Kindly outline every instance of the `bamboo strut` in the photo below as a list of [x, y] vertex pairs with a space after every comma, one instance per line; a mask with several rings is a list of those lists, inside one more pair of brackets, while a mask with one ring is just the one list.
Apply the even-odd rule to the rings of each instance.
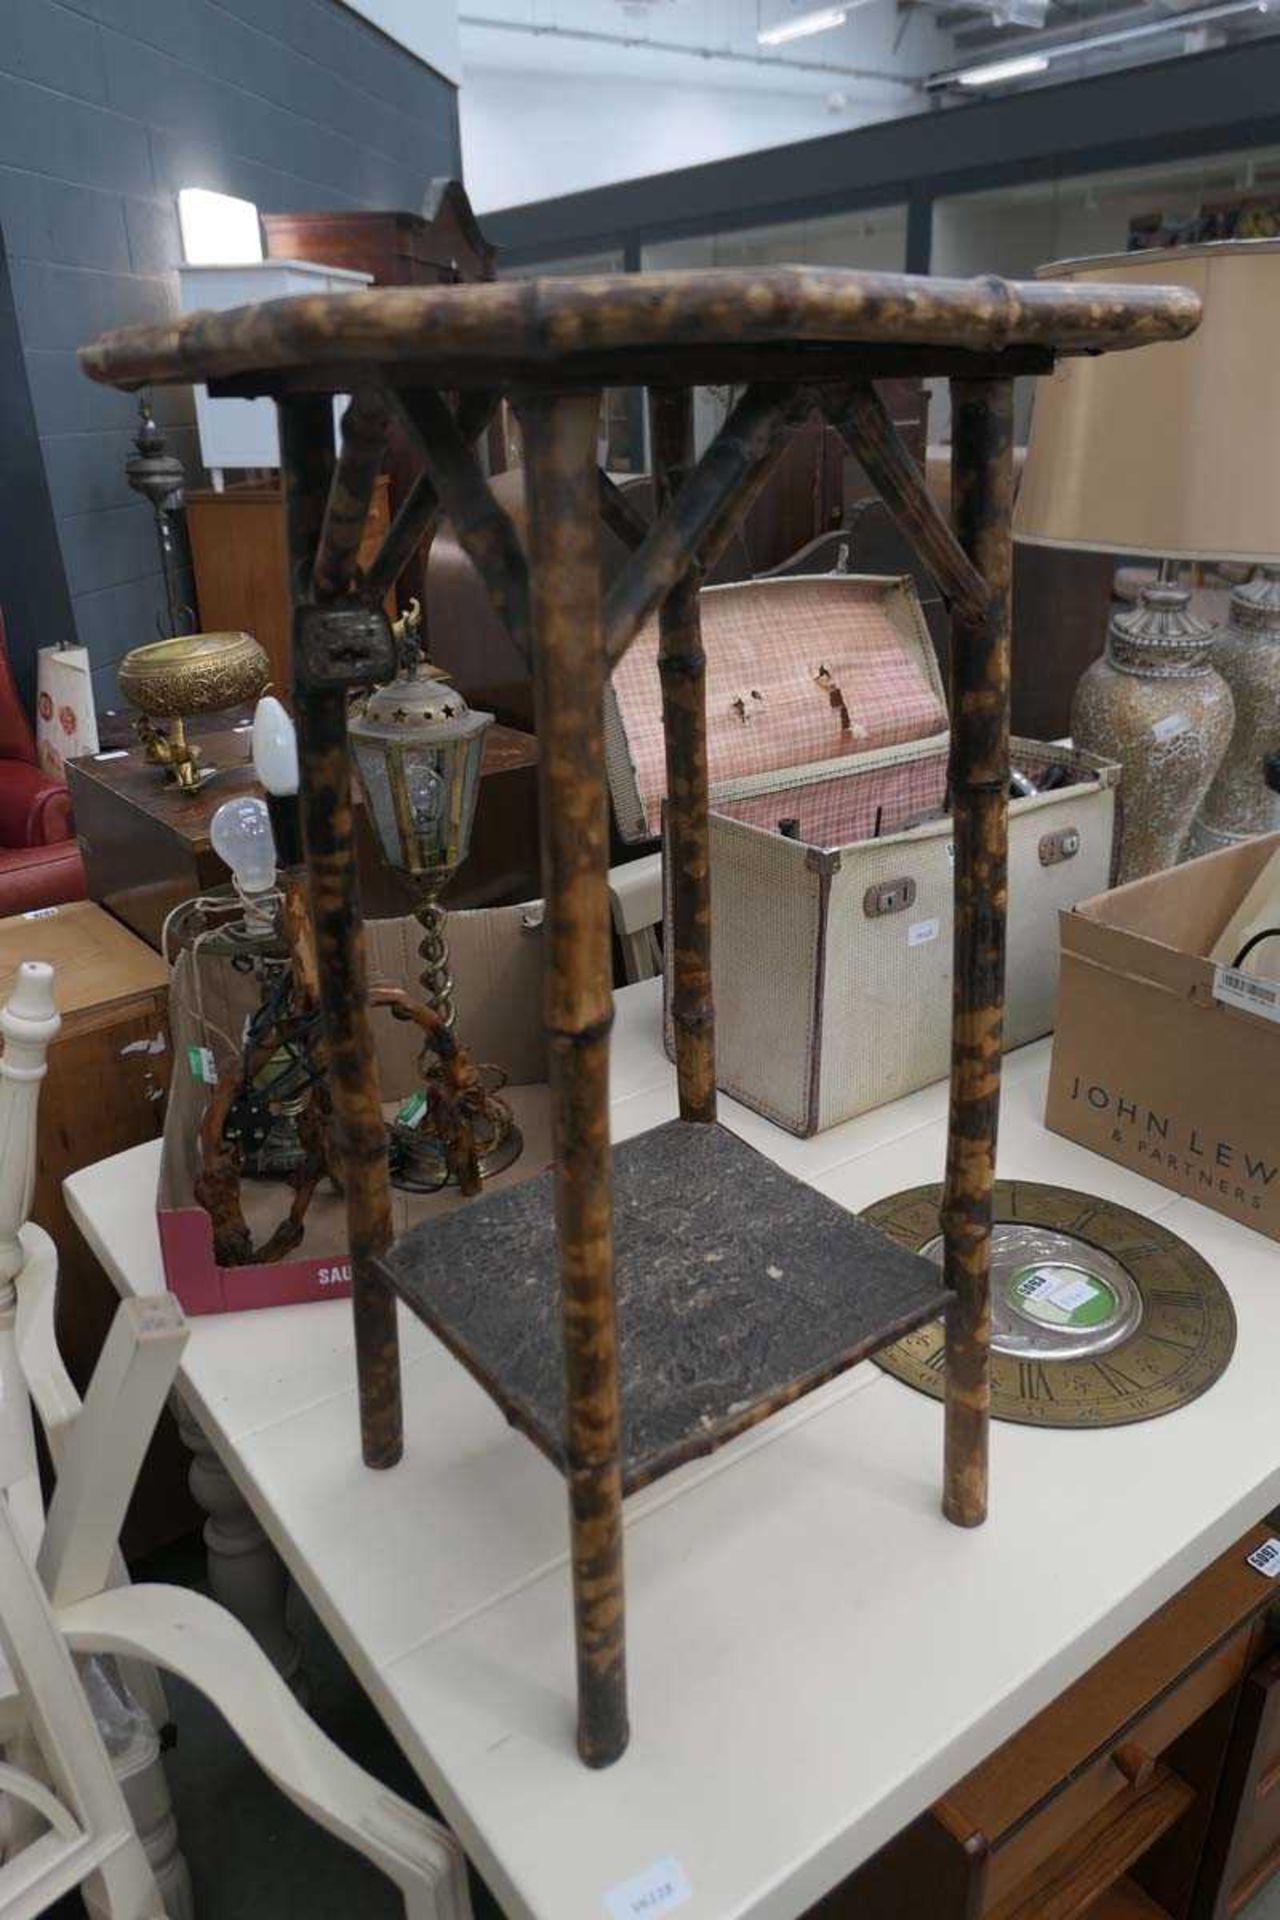
[[945, 1278], [954, 1295], [948, 1313], [943, 1507], [947, 1518], [964, 1527], [980, 1524], [986, 1517], [988, 1472], [991, 1224], [1000, 1092], [1007, 891], [1012, 469], [1012, 383], [1006, 380], [952, 381], [952, 483], [957, 536], [988, 587], [988, 605], [981, 619], [953, 612], [951, 681], [952, 741], [950, 766], [955, 852], [955, 910], [951, 1094], [944, 1202]]
[[604, 609], [605, 648], [609, 667], [616, 666], [635, 636], [693, 560], [709, 561], [732, 531], [743, 508], [743, 498], [783, 450], [789, 428], [812, 402], [807, 390], [793, 385], [770, 389], [748, 388], [676, 497], [670, 500], [608, 591]]
[[[395, 395], [394, 402], [422, 455], [429, 476], [459, 540], [486, 587], [499, 618], [526, 664], [531, 664], [529, 573], [520, 539], [509, 516], [494, 497], [478, 461], [441, 396], [428, 388]], [[591, 507], [593, 525], [596, 507], [594, 482]]]
[[[377, 1279], [373, 1261], [391, 1245], [392, 1223], [387, 1155], [367, 1006], [363, 935], [357, 897], [345, 687], [313, 687], [299, 674], [295, 690], [299, 732], [300, 786], [331, 1100], [347, 1208], [363, 1458], [370, 1467], [394, 1466], [403, 1451], [396, 1299]], [[332, 412], [327, 396], [285, 401], [279, 410], [290, 583], [296, 609], [311, 599], [312, 557], [316, 551], [329, 477]]]
[[544, 1011], [551, 1061], [556, 1210], [567, 1388], [567, 1450], [579, 1695], [578, 1748], [588, 1765], [607, 1766], [627, 1744], [618, 1352], [612, 1264], [612, 1174], [608, 1103], [608, 1037], [613, 1018], [608, 878], [608, 811], [603, 732], [604, 659], [600, 636], [600, 590], [595, 446], [600, 396], [539, 393], [518, 406], [525, 444], [544, 888], [546, 893]]
[[649, 531], [649, 523], [606, 472], [599, 470], [598, 481], [600, 517], [613, 533], [629, 547], [634, 550], [642, 544]]
[[[667, 859], [673, 902], [672, 1008], [681, 1118], [708, 1123], [716, 1119], [714, 1020], [712, 985], [708, 759], [706, 729], [706, 663], [702, 643], [699, 600], [700, 568], [691, 563], [659, 607], [660, 666], [667, 773]], [[692, 396], [687, 389], [654, 389], [649, 397], [656, 505], [660, 513], [679, 495], [693, 458]]]
[[354, 576], [371, 499], [383, 461], [388, 417], [386, 403], [379, 393], [365, 389], [356, 393], [345, 410], [341, 426], [341, 449], [332, 477], [314, 559], [313, 580], [315, 598], [322, 602], [345, 594]]
[[984, 619], [987, 599], [986, 585], [956, 538], [925, 484], [921, 471], [903, 443], [877, 392], [870, 386], [855, 386], [823, 393], [822, 411], [859, 461], [905, 537], [933, 575], [953, 614], [972, 624]]
[[[440, 516], [440, 499], [429, 471], [420, 472], [405, 497], [379, 549], [363, 576], [361, 587], [365, 598], [372, 604], [379, 604], [419, 547], [433, 532]], [[456, 429], [464, 444], [471, 445], [485, 429], [501, 401], [498, 393], [477, 389], [461, 395], [456, 416]]]

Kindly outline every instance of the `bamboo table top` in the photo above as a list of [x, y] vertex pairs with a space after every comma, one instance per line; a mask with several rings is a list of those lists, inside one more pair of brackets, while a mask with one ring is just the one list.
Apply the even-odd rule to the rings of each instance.
[[80, 350], [81, 366], [94, 380], [122, 386], [206, 380], [228, 390], [261, 394], [309, 387], [348, 392], [376, 374], [400, 385], [492, 385], [578, 375], [585, 381], [721, 380], [727, 367], [786, 380], [823, 368], [840, 378], [865, 359], [861, 371], [955, 372], [966, 357], [999, 357], [1011, 372], [1047, 370], [1056, 354], [1120, 350], [1185, 337], [1199, 324], [1200, 300], [1187, 288], [928, 277], [830, 268], [781, 267], [750, 273], [720, 270], [481, 283], [449, 288], [393, 287], [273, 301], [226, 311], [192, 313], [161, 325], [122, 329]]
[[[1240, 1340], [1230, 1368], [1205, 1397], [1157, 1422], [1093, 1433], [994, 1428], [992, 1517], [975, 1533], [947, 1526], [938, 1509], [942, 1409], [869, 1365], [858, 1366], [727, 1446], [637, 1494], [625, 1507], [637, 1739], [607, 1773], [587, 1771], [573, 1753], [574, 1684], [563, 1479], [411, 1314], [400, 1314], [406, 1377], [406, 1458], [393, 1472], [371, 1476], [359, 1463], [351, 1314], [348, 1302], [194, 1320], [179, 1379], [189, 1404], [399, 1742], [513, 1920], [611, 1920], [605, 1895], [665, 1859], [677, 1861], [691, 1890], [680, 1920], [792, 1920], [1103, 1655], [1280, 1499], [1280, 1425], [1275, 1418], [1274, 1355], [1280, 1348], [1276, 1244], [1043, 1130], [1047, 1042], [1006, 1059], [999, 1173], [1082, 1188], [1159, 1218], [1215, 1264], [1234, 1297]], [[721, 1117], [741, 1137], [849, 1209], [940, 1175], [947, 1095], [941, 1084], [805, 1141], [724, 1100]], [[72, 1212], [122, 1293], [164, 1288], [152, 1208], [160, 1151], [150, 1144], [73, 1176], [66, 1187]], [[662, 1052], [660, 982], [620, 992], [612, 1048], [614, 1137], [625, 1140], [675, 1114], [674, 1075]]]

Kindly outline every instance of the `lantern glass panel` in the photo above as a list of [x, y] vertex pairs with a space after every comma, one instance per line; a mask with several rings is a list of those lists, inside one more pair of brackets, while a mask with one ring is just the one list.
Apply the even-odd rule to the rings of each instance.
[[401, 868], [407, 864], [407, 850], [402, 843], [392, 790], [390, 744], [384, 739], [357, 737], [353, 729], [352, 742], [357, 773], [384, 858], [392, 867]]

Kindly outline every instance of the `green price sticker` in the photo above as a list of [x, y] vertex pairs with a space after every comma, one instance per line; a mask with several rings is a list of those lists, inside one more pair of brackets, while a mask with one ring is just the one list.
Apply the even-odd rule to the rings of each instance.
[[190, 1070], [194, 1079], [206, 1085], [215, 1085], [217, 1080], [216, 1066], [212, 1049], [191, 1044], [187, 1049]]
[[1116, 1312], [1118, 1302], [1110, 1285], [1081, 1268], [1065, 1263], [1037, 1264], [1019, 1269], [1010, 1282], [1010, 1296], [1027, 1316], [1047, 1326], [1087, 1330], [1104, 1323]]

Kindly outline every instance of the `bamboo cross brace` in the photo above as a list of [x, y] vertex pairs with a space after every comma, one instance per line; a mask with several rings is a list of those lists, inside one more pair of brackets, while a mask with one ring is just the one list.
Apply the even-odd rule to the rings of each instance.
[[953, 496], [958, 538], [986, 584], [987, 599], [979, 617], [953, 611], [951, 676], [952, 740], [950, 767], [955, 855], [952, 1057], [947, 1162], [942, 1213], [945, 1279], [952, 1292], [946, 1328], [944, 1512], [955, 1524], [977, 1526], [986, 1516], [988, 1470], [991, 1228], [1001, 1074], [1006, 918], [1013, 467], [1012, 383], [1008, 380], [953, 380]]
[[392, 401], [422, 455], [427, 473], [463, 547], [487, 589], [495, 609], [526, 665], [532, 664], [529, 570], [516, 527], [494, 496], [471, 446], [439, 393], [425, 388], [395, 393]]
[[[379, 604], [422, 543], [434, 529], [440, 513], [440, 499], [432, 476], [426, 469], [417, 476], [401, 504], [377, 552], [361, 579], [362, 594], [372, 604]], [[455, 421], [459, 437], [469, 446], [483, 433], [499, 404], [500, 395], [492, 390], [469, 390], [460, 397]]]
[[[391, 1244], [392, 1224], [388, 1162], [368, 1016], [363, 935], [356, 886], [346, 688], [311, 688], [300, 678], [295, 689], [299, 731], [302, 811], [335, 1132], [344, 1181], [352, 1272], [353, 1307], [363, 1458], [370, 1467], [394, 1466], [402, 1451], [402, 1416], [395, 1298], [377, 1278], [376, 1259]], [[290, 585], [296, 608], [313, 599], [314, 564], [330, 477], [332, 412], [328, 395], [283, 400], [279, 408], [282, 476]]]
[[947, 523], [878, 394], [871, 386], [862, 384], [822, 392], [822, 412], [861, 464], [901, 531], [935, 579], [952, 612], [970, 624], [984, 619], [988, 596], [985, 583]]
[[610, 668], [617, 664], [636, 635], [693, 560], [709, 561], [731, 532], [744, 507], [744, 498], [762, 479], [784, 447], [790, 427], [814, 404], [809, 388], [795, 385], [748, 387], [678, 493], [665, 506], [608, 591], [603, 615], [606, 655]]
[[601, 518], [616, 536], [633, 550], [641, 546], [649, 531], [649, 523], [606, 472], [598, 470], [599, 507]]
[[[667, 860], [673, 900], [672, 1005], [681, 1118], [699, 1123], [716, 1119], [714, 1020], [712, 982], [708, 756], [706, 722], [706, 662], [700, 625], [700, 568], [691, 562], [659, 606], [660, 668], [667, 775]], [[660, 513], [677, 497], [693, 460], [692, 396], [688, 389], [665, 388], [649, 393], [656, 505]]]
[[354, 394], [342, 417], [340, 453], [332, 475], [313, 565], [313, 583], [316, 600], [325, 601], [344, 595], [354, 576], [372, 495], [383, 463], [388, 419], [387, 405], [379, 390], [363, 388]]
[[603, 730], [604, 660], [600, 632], [600, 585], [595, 448], [599, 395], [529, 393], [517, 404], [525, 448], [532, 597], [542, 863], [546, 893], [544, 1011], [551, 1071], [555, 1198], [566, 1373], [566, 1457], [570, 1504], [579, 1701], [578, 1748], [588, 1765], [609, 1766], [627, 1742], [623, 1571], [621, 1435], [618, 1342], [613, 1280], [612, 1177], [608, 1098], [609, 1035], [613, 1014], [608, 875], [608, 809]]

